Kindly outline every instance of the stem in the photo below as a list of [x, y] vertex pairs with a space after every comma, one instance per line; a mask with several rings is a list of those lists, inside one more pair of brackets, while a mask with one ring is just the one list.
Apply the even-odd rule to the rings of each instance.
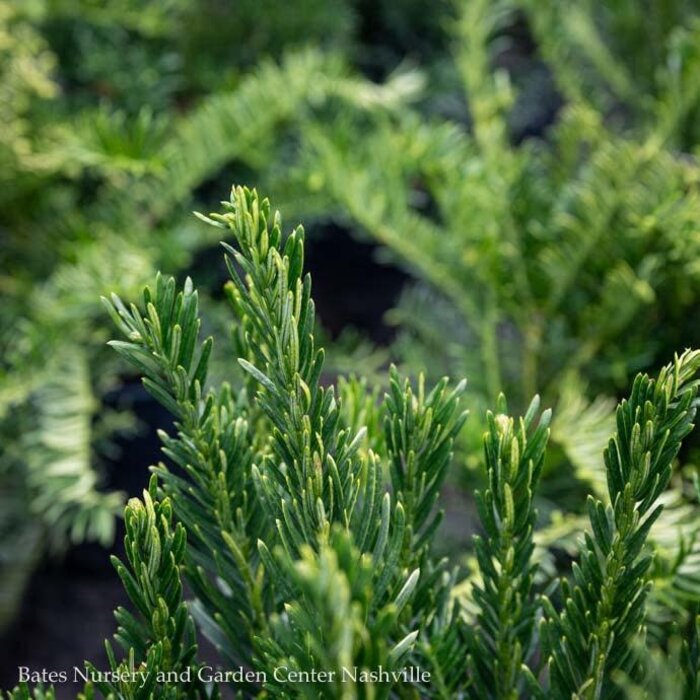
[[[518, 694], [516, 686], [517, 680], [517, 673], [511, 673], [520, 666], [520, 657], [522, 652], [517, 641], [512, 639], [513, 609], [512, 593], [508, 596], [509, 584], [514, 579], [514, 573], [512, 565], [508, 565], [508, 551], [512, 545], [513, 533], [509, 530], [504, 533], [499, 560], [504, 565], [498, 582], [499, 598], [499, 632], [497, 642], [497, 654], [500, 673], [496, 678], [497, 685], [496, 696], [499, 700], [518, 700]], [[508, 673], [503, 672], [507, 669]]]
[[625, 501], [625, 508], [617, 525], [618, 535], [606, 560], [605, 577], [600, 593], [601, 604], [596, 612], [597, 624], [592, 636], [598, 643], [599, 651], [594, 661], [588, 680], [593, 680], [592, 684], [586, 688], [582, 697], [586, 700], [599, 700], [603, 689], [610, 637], [612, 630], [612, 608], [619, 584], [624, 572], [623, 560], [628, 539], [635, 533], [630, 525], [633, 521], [634, 515], [634, 504], [629, 497], [623, 497]]

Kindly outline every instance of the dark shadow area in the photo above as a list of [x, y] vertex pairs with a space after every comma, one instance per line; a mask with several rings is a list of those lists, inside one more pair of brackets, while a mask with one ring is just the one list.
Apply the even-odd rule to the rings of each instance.
[[394, 266], [380, 263], [376, 260], [377, 245], [355, 239], [347, 229], [335, 223], [328, 223], [309, 228], [306, 267], [313, 280], [312, 290], [318, 315], [324, 328], [335, 338], [346, 328], [351, 327], [361, 330], [363, 335], [378, 344], [388, 344], [393, 339], [394, 329], [385, 322], [385, 313], [394, 306], [405, 283], [409, 279], [405, 272]]

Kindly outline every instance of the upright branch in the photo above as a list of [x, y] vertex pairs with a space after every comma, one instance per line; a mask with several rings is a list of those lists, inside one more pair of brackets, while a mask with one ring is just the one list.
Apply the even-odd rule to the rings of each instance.
[[107, 698], [122, 698], [126, 700], [193, 700], [213, 697], [198, 679], [194, 622], [183, 599], [180, 569], [185, 557], [186, 537], [184, 527], [179, 523], [173, 527], [173, 510], [169, 500], [157, 501], [157, 482], [153, 476], [149, 489], [143, 493], [143, 500], [130, 499], [125, 512], [126, 534], [125, 538], [126, 564], [112, 556], [113, 562], [134, 609], [134, 613], [120, 606], [114, 613], [119, 626], [115, 638], [127, 656], [119, 663], [110, 642], [106, 642], [107, 655], [113, 676], [104, 681], [98, 669], [88, 662], [87, 667], [92, 676], [95, 687]]
[[459, 412], [459, 403], [467, 382], [462, 380], [453, 390], [448, 390], [448, 380], [444, 377], [426, 396], [424, 376], [420, 376], [416, 393], [407, 379], [402, 379], [397, 369], [393, 366], [390, 371], [389, 393], [384, 398], [384, 434], [389, 457], [391, 482], [398, 499], [403, 503], [407, 522], [404, 551], [409, 556], [418, 557], [432, 538], [442, 519], [442, 512], [436, 509], [439, 493], [449, 465], [454, 438], [467, 418], [467, 411]]
[[663, 369], [655, 381], [644, 374], [637, 376], [629, 399], [622, 401], [617, 410], [617, 431], [605, 451], [610, 505], [589, 496], [588, 511], [592, 531], [581, 545], [580, 563], [573, 566], [573, 584], [562, 581], [564, 605], [560, 613], [545, 599], [547, 615], [542, 627], [543, 644], [549, 657], [550, 681], [555, 697], [595, 700], [618, 696], [619, 690], [611, 680], [615, 672], [633, 678], [639, 677], [641, 661], [634, 642], [644, 631], [645, 601], [650, 586], [647, 576], [653, 555], [643, 551], [649, 531], [661, 512], [662, 506], [656, 502], [668, 485], [673, 462], [684, 439], [693, 428], [698, 382], [693, 378], [700, 367], [700, 351], [687, 351]]
[[[155, 289], [145, 288], [142, 306], [127, 306], [116, 296], [105, 303], [125, 339], [111, 344], [144, 374], [144, 386], [175, 416], [177, 435], [160, 434], [166, 454], [176, 466], [159, 465], [153, 469], [190, 536], [184, 570], [197, 599], [191, 608], [204, 632], [232, 663], [266, 671], [285, 661], [302, 671], [331, 658], [338, 665], [342, 657], [321, 653], [335, 634], [318, 607], [335, 610], [334, 596], [348, 583], [348, 603], [356, 620], [342, 644], [360, 666], [395, 666], [414, 646], [421, 617], [439, 602], [447, 611], [451, 581], [428, 557], [428, 546], [439, 520], [435, 505], [451, 454], [452, 441], [464, 418], [457, 411], [463, 384], [451, 391], [444, 380], [429, 394], [421, 386], [416, 396], [408, 383], [392, 370], [392, 391], [383, 408], [393, 469], [393, 493], [387, 489], [380, 457], [363, 444], [365, 428], [350, 429], [345, 422], [367, 398], [346, 390], [345, 399], [356, 404], [344, 413], [333, 389], [321, 386], [323, 351], [314, 345], [314, 310], [309, 276], [303, 274], [303, 231], [299, 227], [284, 239], [280, 219], [254, 191], [235, 187], [225, 214], [202, 218], [233, 233], [234, 246], [225, 245], [232, 280], [226, 288], [236, 316], [235, 347], [247, 378], [246, 387], [236, 393], [227, 385], [204, 389], [212, 339], [200, 343], [197, 293], [188, 279], [178, 292], [174, 280], [157, 277]], [[323, 591], [311, 586], [296, 564], [302, 558], [312, 571], [338, 561], [337, 575]], [[452, 667], [457, 654], [450, 638], [441, 647], [449, 648]], [[245, 691], [260, 692], [260, 682], [254, 682]], [[377, 434], [372, 443], [385, 450]], [[316, 637], [314, 649], [305, 643]]]
[[[364, 432], [353, 435], [341, 424], [338, 404], [332, 388], [323, 388], [320, 383], [324, 354], [322, 349], [316, 348], [313, 335], [315, 314], [310, 275], [304, 273], [304, 233], [299, 226], [283, 241], [279, 212], [272, 214], [269, 201], [259, 199], [255, 191], [235, 187], [225, 215], [214, 214], [207, 220], [226, 228], [234, 235], [236, 248], [224, 243], [231, 280], [228, 293], [243, 330], [245, 345], [253, 361], [239, 359], [241, 366], [259, 383], [257, 401], [272, 425], [270, 443], [271, 453], [253, 469], [253, 476], [275, 519], [280, 536], [291, 554], [298, 553], [301, 544], [325, 541], [331, 523], [337, 522], [349, 529], [355, 521], [376, 522], [381, 501], [376, 460], [371, 454], [365, 461], [357, 453]], [[365, 550], [367, 542], [357, 542]]]
[[[204, 391], [212, 345], [212, 337], [199, 342], [200, 325], [197, 292], [188, 278], [179, 292], [173, 279], [158, 275], [154, 287], [144, 288], [141, 309], [132, 303], [128, 308], [116, 294], [104, 302], [115, 323], [127, 340], [110, 342], [114, 349], [142, 373], [144, 387], [175, 417], [176, 435], [158, 431], [166, 453], [176, 468], [160, 464], [155, 469], [164, 492], [170, 497], [177, 516], [187, 529], [189, 536], [187, 576], [199, 602], [194, 608], [203, 627], [232, 664], [252, 664], [252, 637], [264, 628], [256, 541], [270, 530], [255, 497], [250, 473], [259, 442], [254, 432], [255, 408], [249, 405], [244, 394], [236, 396], [228, 384]], [[235, 598], [236, 605], [228, 605], [228, 598]], [[225, 581], [225, 591], [216, 581]]]
[[545, 411], [536, 423], [539, 406], [539, 397], [533, 400], [525, 416], [517, 421], [507, 415], [505, 400], [501, 394], [497, 414], [488, 413], [488, 431], [484, 438], [488, 488], [482, 493], [476, 492], [477, 505], [485, 537], [475, 537], [475, 548], [482, 581], [474, 585], [474, 598], [478, 609], [476, 629], [469, 635], [469, 668], [473, 683], [469, 688], [473, 698], [489, 697], [498, 700], [518, 700], [526, 683], [536, 690], [537, 683], [525, 664], [529, 655], [537, 605], [531, 592], [536, 565], [531, 560], [534, 547], [533, 537], [536, 515], [533, 505], [533, 496], [542, 468], [549, 433], [550, 411]]

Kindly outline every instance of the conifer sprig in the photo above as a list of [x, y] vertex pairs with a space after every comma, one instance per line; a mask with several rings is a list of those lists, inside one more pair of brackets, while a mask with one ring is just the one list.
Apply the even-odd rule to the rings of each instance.
[[364, 433], [353, 435], [340, 424], [340, 415], [334, 389], [320, 386], [324, 352], [315, 347], [313, 334], [315, 317], [310, 275], [304, 275], [303, 229], [299, 226], [283, 241], [279, 213], [272, 214], [269, 200], [259, 200], [255, 192], [236, 187], [229, 202], [224, 205], [228, 213], [210, 217], [230, 229], [235, 239], [236, 249], [224, 243], [232, 283], [229, 287], [229, 297], [242, 324], [246, 344], [254, 360], [238, 359], [241, 365], [259, 384], [257, 401], [272, 424], [271, 455], [252, 472], [270, 506], [277, 511], [277, 519], [290, 553], [297, 551], [300, 543], [327, 536], [328, 523], [339, 522], [347, 527], [357, 518], [376, 520], [379, 504], [378, 493], [362, 494], [363, 482], [377, 482], [377, 465], [374, 459], [363, 460], [356, 454]]
[[484, 438], [485, 455], [488, 486], [485, 491], [476, 493], [477, 507], [485, 535], [475, 537], [475, 550], [482, 581], [474, 586], [474, 600], [478, 609], [476, 630], [469, 634], [469, 667], [472, 675], [470, 690], [473, 697], [489, 697], [501, 700], [516, 700], [521, 694], [526, 680], [534, 687], [536, 682], [525, 665], [529, 656], [537, 606], [532, 591], [536, 566], [531, 559], [534, 548], [533, 537], [536, 515], [533, 505], [533, 499], [543, 465], [552, 411], [546, 410], [536, 422], [539, 409], [539, 396], [533, 400], [525, 416], [517, 421], [507, 415], [505, 399], [500, 395], [496, 414], [488, 413], [488, 431]]
[[[211, 339], [200, 343], [197, 295], [189, 279], [179, 292], [173, 279], [157, 277], [155, 287], [144, 291], [141, 308], [114, 297], [106, 305], [126, 339], [112, 345], [143, 373], [145, 387], [175, 416], [175, 435], [159, 434], [172, 465], [158, 464], [148, 493], [127, 506], [127, 562], [115, 562], [134, 609], [117, 611], [117, 641], [126, 654], [120, 662], [108, 646], [111, 670], [177, 671], [197, 668], [192, 615], [229, 662], [263, 673], [236, 688], [246, 696], [289, 697], [291, 685], [273, 674], [276, 667], [299, 674], [293, 693], [310, 698], [461, 697], [584, 699], [615, 698], [643, 678], [637, 642], [643, 635], [650, 560], [645, 544], [671, 474], [671, 466], [695, 413], [700, 352], [687, 351], [654, 380], [641, 374], [617, 413], [618, 431], [605, 452], [611, 506], [589, 499], [590, 530], [581, 546], [581, 561], [573, 567], [573, 584], [562, 581], [563, 603], [533, 594], [538, 564], [533, 556], [534, 497], [545, 456], [550, 418], [535, 399], [519, 422], [508, 417], [503, 397], [488, 418], [484, 445], [488, 487], [476, 497], [484, 534], [474, 542], [480, 574], [469, 601], [459, 594], [458, 573], [434, 558], [430, 545], [441, 515], [435, 510], [454, 440], [465, 416], [459, 406], [464, 383], [450, 391], [445, 380], [427, 392], [420, 377], [416, 387], [392, 368], [384, 403], [360, 381], [345, 382], [339, 395], [321, 383], [323, 352], [315, 346], [309, 276], [303, 276], [303, 233], [299, 228], [283, 239], [279, 216], [254, 191], [236, 188], [226, 214], [208, 220], [233, 232], [235, 246], [227, 248], [233, 282], [228, 291], [236, 316], [236, 349], [248, 379], [239, 391], [226, 384], [205, 389]], [[143, 686], [102, 679], [85, 688], [84, 697], [182, 699], [215, 696], [217, 689], [178, 679]], [[691, 699], [697, 686], [697, 641], [692, 635], [679, 656], [683, 673], [672, 681]], [[10, 700], [52, 699], [51, 690], [21, 686]], [[429, 681], [400, 677], [406, 663], [430, 672]], [[190, 608], [182, 601], [181, 569], [196, 598]], [[319, 669], [328, 673], [331, 683], [313, 677]], [[544, 622], [537, 628], [539, 600], [544, 609]], [[365, 443], [362, 422], [374, 432]], [[373, 676], [380, 669], [400, 676]]]
[[645, 599], [649, 589], [647, 576], [652, 556], [644, 550], [646, 539], [663, 506], [656, 502], [669, 483], [672, 463], [684, 439], [693, 427], [698, 386], [695, 376], [700, 366], [700, 352], [687, 351], [663, 369], [656, 380], [640, 374], [636, 379], [629, 399], [622, 401], [617, 410], [617, 432], [605, 450], [610, 506], [589, 496], [588, 509], [592, 533], [587, 533], [581, 547], [580, 563], [573, 566], [574, 584], [562, 581], [564, 607], [559, 613], [545, 597], [547, 618], [542, 627], [543, 641], [549, 657], [550, 680], [553, 690], [561, 697], [579, 697], [587, 700], [614, 697], [620, 693], [611, 680], [614, 672], [623, 673], [632, 678], [639, 676], [641, 661], [632, 642], [644, 631]]
[[[343, 584], [312, 590], [295, 565], [301, 557], [312, 569], [336, 559], [339, 567], [336, 579], [349, 581], [351, 614], [359, 616], [347, 642], [359, 669], [373, 662], [391, 668], [413, 649], [421, 617], [431, 611], [437, 598], [445, 604], [450, 595], [440, 565], [431, 561], [427, 551], [438, 517], [433, 508], [450, 458], [452, 441], [464, 420], [458, 410], [463, 384], [451, 391], [444, 380], [431, 392], [414, 394], [409, 383], [392, 370], [393, 391], [382, 409], [393, 445], [371, 436], [381, 455], [364, 446], [365, 427], [351, 431], [343, 418], [367, 411], [367, 396], [357, 390], [342, 392], [350, 404], [344, 411], [334, 389], [321, 386], [323, 351], [315, 347], [310, 278], [303, 273], [303, 232], [300, 227], [284, 239], [279, 216], [253, 191], [235, 187], [226, 214], [200, 218], [233, 232], [234, 246], [225, 246], [232, 281], [226, 289], [236, 317], [235, 347], [248, 379], [237, 394], [227, 386], [203, 391], [211, 340], [198, 344], [197, 296], [189, 280], [178, 293], [173, 280], [157, 279], [155, 291], [145, 289], [142, 308], [126, 307], [116, 296], [106, 305], [127, 340], [112, 345], [144, 373], [144, 385], [176, 418], [177, 436], [161, 435], [165, 451], [178, 468], [160, 465], [154, 469], [191, 537], [184, 570], [197, 598], [192, 610], [205, 633], [233, 662], [268, 671], [278, 659], [293, 659], [301, 671], [340, 660], [320, 653], [331, 642], [332, 628], [324, 628], [313, 611], [321, 595], [333, 598]], [[412, 486], [387, 489], [383, 459], [386, 450], [397, 471], [400, 460], [410, 459]], [[296, 635], [305, 621], [307, 635], [318, 635], [318, 645], [301, 653]], [[356, 568], [372, 581], [355, 587]], [[410, 503], [409, 521], [404, 503]]]
[[115, 611], [118, 627], [115, 639], [127, 656], [119, 663], [112, 646], [105, 642], [111, 672], [144, 672], [127, 680], [103, 680], [99, 669], [88, 662], [87, 668], [93, 675], [94, 686], [106, 697], [128, 700], [181, 700], [213, 697], [199, 680], [194, 660], [197, 652], [194, 623], [184, 601], [180, 572], [186, 549], [186, 535], [184, 527], [178, 522], [173, 528], [173, 510], [169, 499], [157, 500], [157, 481], [154, 475], [148, 490], [143, 492], [143, 500], [130, 499], [125, 512], [126, 533], [125, 544], [127, 563], [111, 558], [134, 609], [134, 613], [120, 607]]
[[[165, 453], [176, 466], [175, 470], [161, 463], [155, 469], [164, 490], [172, 499], [177, 516], [189, 533], [187, 577], [199, 600], [194, 610], [207, 633], [232, 663], [252, 664], [252, 636], [264, 629], [256, 540], [266, 536], [268, 525], [259, 508], [250, 477], [257, 443], [249, 422], [255, 421], [255, 409], [247, 404], [245, 395], [235, 396], [226, 382], [217, 390], [203, 391], [213, 339], [209, 338], [199, 344], [198, 298], [191, 281], [187, 280], [182, 291], [176, 291], [175, 280], [157, 275], [155, 287], [144, 290], [141, 310], [132, 304], [129, 308], [114, 294], [111, 300], [103, 300], [116, 325], [126, 337], [127, 341], [112, 341], [111, 345], [142, 372], [144, 386], [176, 419], [176, 437], [159, 431]], [[225, 582], [228, 594], [215, 582], [217, 578]], [[236, 606], [227, 604], [228, 598], [235, 598]]]
[[402, 379], [396, 368], [391, 367], [389, 389], [384, 401], [384, 435], [390, 462], [391, 483], [396, 496], [404, 505], [407, 521], [405, 550], [419, 556], [440, 524], [443, 514], [436, 509], [440, 489], [450, 462], [453, 441], [467, 417], [467, 412], [458, 413], [459, 401], [466, 387], [464, 380], [451, 391], [447, 391], [448, 381], [445, 377], [426, 396], [424, 376], [420, 376], [416, 395], [408, 379]]

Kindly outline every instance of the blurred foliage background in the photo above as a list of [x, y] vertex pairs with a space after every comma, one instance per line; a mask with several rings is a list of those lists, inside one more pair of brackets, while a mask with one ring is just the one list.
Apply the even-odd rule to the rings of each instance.
[[[370, 307], [349, 319], [384, 315], [386, 332], [378, 334], [360, 321], [354, 328], [317, 292], [335, 371], [370, 374], [391, 359], [412, 373], [469, 378], [472, 415], [461, 437], [451, 488], [460, 513], [469, 512], [486, 407], [504, 390], [514, 411], [524, 410], [536, 391], [554, 409], [553, 452], [545, 471], [539, 555], [552, 564], [569, 555], [588, 489], [605, 498], [602, 450], [614, 428], [612, 408], [638, 370], [658, 368], [686, 346], [698, 346], [700, 279], [700, 6], [691, 0], [530, 1], [314, 0], [284, 3], [274, 0], [0, 0], [0, 630], [11, 621], [36, 562], [84, 539], [111, 544], [125, 495], [110, 487], [106, 468], [146, 472], [147, 465], [127, 447], [138, 426], [132, 376], [104, 344], [112, 330], [98, 298], [113, 291], [132, 299], [156, 271], [195, 275], [211, 325], [227, 330], [215, 231], [192, 218], [191, 211], [214, 208], [233, 182], [260, 186], [291, 221], [305, 222], [319, 279], [352, 280], [336, 305]], [[683, 455], [656, 537], [655, 592], [684, 616], [700, 599], [700, 523], [692, 481], [697, 460], [693, 448]], [[377, 251], [372, 281], [356, 265], [351, 248]], [[218, 347], [214, 375], [229, 372], [231, 348]], [[447, 541], [464, 539], [464, 515], [447, 532]]]

